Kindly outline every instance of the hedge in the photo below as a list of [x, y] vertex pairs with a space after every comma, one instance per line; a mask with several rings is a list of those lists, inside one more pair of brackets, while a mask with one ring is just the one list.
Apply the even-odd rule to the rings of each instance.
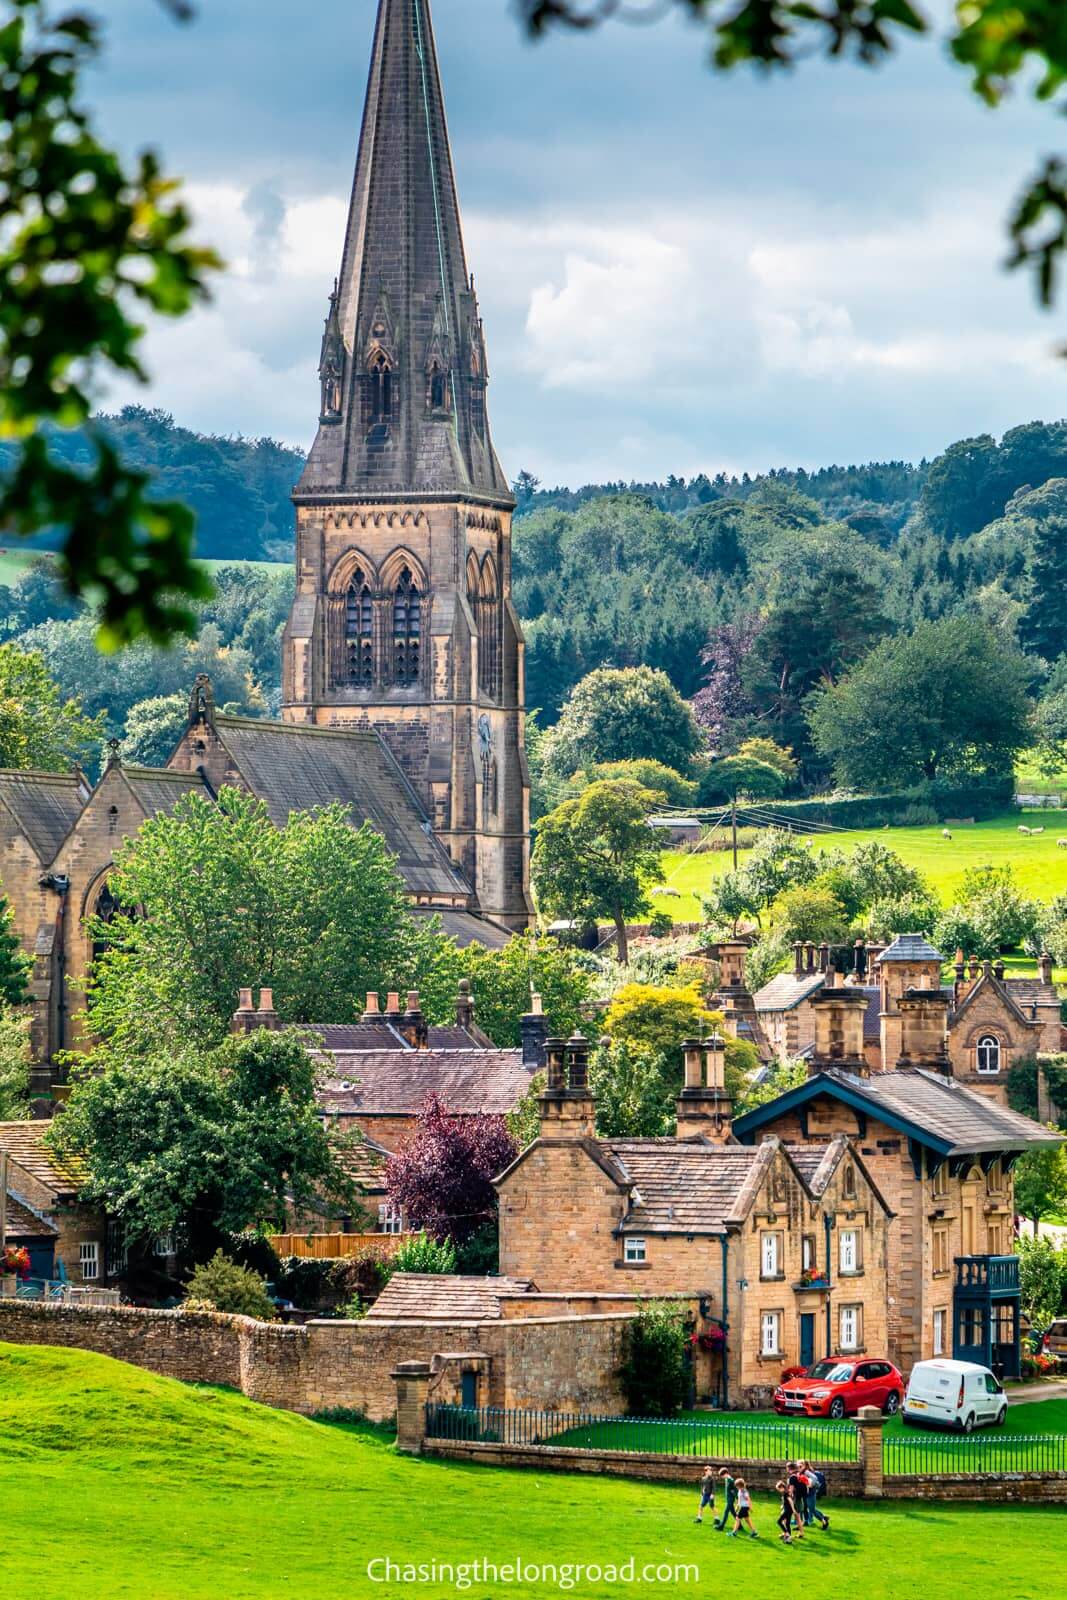
[[981, 821], [1002, 814], [1010, 807], [1014, 793], [1014, 778], [1010, 776], [963, 786], [934, 783], [899, 792], [839, 799], [821, 798], [777, 801], [738, 806], [738, 822], [757, 825], [760, 815], [770, 813], [795, 822], [799, 826], [821, 824], [836, 828], [870, 828], [902, 824], [906, 811], [918, 807], [928, 808], [940, 822], [950, 817], [971, 817]]

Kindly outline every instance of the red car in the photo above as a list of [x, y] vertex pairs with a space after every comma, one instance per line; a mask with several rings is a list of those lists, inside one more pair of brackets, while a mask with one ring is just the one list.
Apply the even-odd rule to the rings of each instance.
[[897, 1414], [903, 1400], [905, 1385], [902, 1373], [887, 1360], [847, 1357], [836, 1357], [819, 1361], [802, 1375], [790, 1378], [775, 1390], [774, 1409], [784, 1415], [824, 1416], [839, 1419], [866, 1406], [876, 1406], [888, 1415]]

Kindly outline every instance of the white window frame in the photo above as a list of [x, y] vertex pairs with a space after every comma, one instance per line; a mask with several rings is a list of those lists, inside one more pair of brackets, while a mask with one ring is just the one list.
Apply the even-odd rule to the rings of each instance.
[[936, 1357], [945, 1355], [945, 1346], [947, 1327], [947, 1311], [943, 1308], [938, 1308], [933, 1311], [933, 1355]]
[[802, 1238], [802, 1271], [814, 1273], [817, 1269], [817, 1236], [805, 1234]]
[[838, 1234], [839, 1252], [839, 1274], [843, 1276], [856, 1275], [861, 1269], [861, 1256], [860, 1233], [856, 1228], [841, 1229]]
[[175, 1254], [173, 1235], [169, 1233], [155, 1238], [153, 1252], [156, 1257], [166, 1258]]
[[855, 1353], [862, 1347], [862, 1307], [856, 1304], [840, 1305], [838, 1313], [839, 1350], [843, 1353]]
[[975, 1051], [976, 1072], [981, 1076], [991, 1077], [1000, 1075], [1002, 1067], [1003, 1048], [1000, 1040], [996, 1035], [988, 1034], [978, 1038]]
[[769, 1280], [778, 1279], [781, 1275], [781, 1244], [780, 1235], [775, 1232], [762, 1232], [760, 1240], [760, 1279]]
[[397, 1235], [404, 1232], [404, 1214], [402, 1209], [387, 1201], [378, 1204], [378, 1233], [389, 1235]]
[[781, 1352], [780, 1334], [781, 1324], [781, 1315], [778, 1311], [762, 1312], [760, 1324], [760, 1352], [763, 1357], [778, 1357]]
[[79, 1242], [79, 1267], [83, 1281], [88, 1282], [100, 1281], [100, 1246], [97, 1240]]
[[632, 1236], [626, 1236], [624, 1243], [624, 1262], [628, 1265], [634, 1265], [645, 1264], [647, 1257], [646, 1241], [644, 1237]]

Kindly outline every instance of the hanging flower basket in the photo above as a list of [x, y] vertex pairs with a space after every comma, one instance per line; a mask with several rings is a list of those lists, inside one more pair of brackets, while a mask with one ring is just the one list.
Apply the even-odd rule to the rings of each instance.
[[26, 1279], [30, 1272], [30, 1257], [28, 1251], [23, 1247], [6, 1246], [0, 1257], [0, 1271], [3, 1275], [19, 1276]]
[[725, 1335], [721, 1327], [713, 1327], [706, 1331], [692, 1334], [690, 1342], [694, 1348], [709, 1353], [721, 1352], [725, 1346]]

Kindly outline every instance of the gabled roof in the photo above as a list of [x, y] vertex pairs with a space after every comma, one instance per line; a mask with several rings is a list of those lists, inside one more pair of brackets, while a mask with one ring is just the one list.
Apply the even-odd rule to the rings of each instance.
[[60, 1197], [74, 1197], [87, 1177], [87, 1172], [82, 1162], [76, 1158], [60, 1159], [43, 1141], [53, 1124], [51, 1120], [28, 1121], [0, 1123], [0, 1150], [8, 1155], [12, 1161]]
[[34, 850], [42, 866], [49, 865], [84, 808], [89, 793], [85, 780], [73, 772], [62, 774], [0, 769], [0, 800]]
[[368, 1319], [379, 1320], [423, 1322], [444, 1321], [491, 1321], [501, 1318], [501, 1297], [530, 1294], [535, 1287], [532, 1281], [501, 1276], [485, 1277], [408, 1273], [395, 1273], [367, 1313]]
[[1062, 1142], [1039, 1124], [1006, 1108], [944, 1076], [920, 1069], [903, 1069], [862, 1077], [832, 1068], [733, 1122], [733, 1133], [746, 1142], [786, 1113], [802, 1107], [824, 1093], [894, 1128], [941, 1155], [961, 1155], [997, 1151], [1020, 1151], [1032, 1146]]
[[666, 1138], [658, 1140], [605, 1140], [597, 1142], [619, 1172], [620, 1185], [630, 1190], [631, 1205], [618, 1230], [624, 1233], [724, 1233], [728, 1223], [742, 1221], [778, 1146], [775, 1140], [755, 1148]]
[[793, 1009], [823, 987], [826, 975], [822, 972], [806, 973], [799, 977], [794, 972], [786, 972], [777, 975], [753, 995], [756, 1010], [761, 1013], [787, 1011]]
[[334, 1148], [335, 1159], [346, 1175], [366, 1193], [381, 1193], [385, 1191], [384, 1169], [391, 1152], [378, 1142], [364, 1135], [360, 1140]]
[[850, 1155], [875, 1197], [889, 1216], [894, 1215], [853, 1143], [845, 1133], [838, 1133], [827, 1143], [790, 1144], [783, 1147], [789, 1159], [800, 1175], [813, 1198], [821, 1198], [846, 1155]]
[[1041, 1005], [1060, 1007], [1060, 995], [1053, 984], [1047, 984], [1036, 978], [1006, 978], [1000, 981], [1000, 985], [1015, 1001], [1021, 1007]]
[[897, 937], [876, 959], [875, 965], [894, 962], [909, 963], [936, 962], [939, 966], [944, 964], [944, 957], [920, 934], [902, 934]]
[[[357, 1022], [349, 1024], [309, 1024], [309, 1031], [322, 1040], [323, 1050], [348, 1055], [365, 1051], [374, 1052], [397, 1050], [413, 1053], [414, 1049], [397, 1027], [386, 1020], [384, 1014], [378, 1020]], [[428, 1045], [431, 1051], [485, 1049], [485, 1043], [473, 1033], [455, 1024], [441, 1026], [430, 1026], [428, 1030]]]
[[471, 888], [437, 841], [415, 792], [384, 743], [371, 728], [336, 730], [215, 714], [213, 727], [246, 786], [265, 802], [272, 821], [282, 828], [292, 813], [338, 802], [349, 806], [356, 826], [368, 821], [383, 837], [397, 859], [399, 871], [413, 894], [470, 898]]
[[149, 818], [169, 811], [184, 794], [194, 792], [204, 794], [208, 792], [200, 775], [165, 769], [156, 769], [123, 765], [120, 770], [135, 798]]
[[[6, 1234], [8, 1238], [36, 1238], [53, 1239], [58, 1236], [58, 1229], [29, 1205], [21, 1201], [9, 1191], [7, 1198]], [[0, 1249], [5, 1241], [0, 1239]]]
[[417, 1115], [431, 1094], [436, 1095], [451, 1115], [505, 1114], [513, 1110], [529, 1090], [531, 1079], [537, 1069], [524, 1066], [521, 1049], [417, 1050], [390, 1049], [381, 1051], [335, 1052], [320, 1057], [329, 1067], [329, 1078], [316, 1088], [318, 1107], [330, 1116]]

